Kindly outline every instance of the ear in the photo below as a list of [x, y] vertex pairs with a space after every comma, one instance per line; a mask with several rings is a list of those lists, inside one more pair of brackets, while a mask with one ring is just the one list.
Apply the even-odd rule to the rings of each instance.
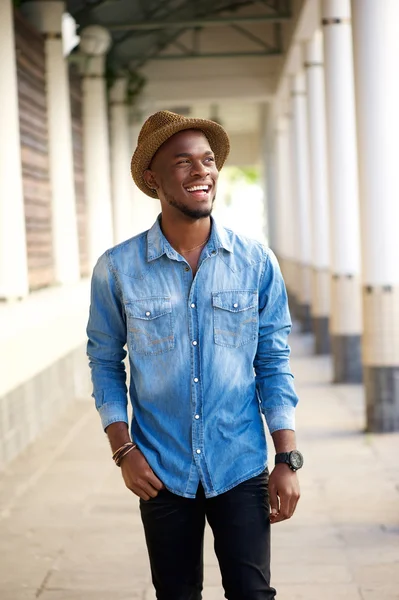
[[145, 182], [149, 188], [155, 191], [159, 190], [159, 186], [156, 181], [155, 174], [150, 170], [148, 169], [144, 171], [143, 176]]

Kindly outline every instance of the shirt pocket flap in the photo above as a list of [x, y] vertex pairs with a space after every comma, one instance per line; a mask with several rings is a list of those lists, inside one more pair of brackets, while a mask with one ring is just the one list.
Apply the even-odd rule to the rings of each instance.
[[253, 308], [257, 306], [257, 291], [247, 290], [239, 291], [241, 290], [229, 290], [231, 291], [212, 292], [212, 303], [214, 308], [218, 308], [232, 312], [237, 313]]
[[126, 314], [131, 317], [148, 321], [156, 319], [164, 315], [171, 313], [172, 311], [171, 299], [166, 297], [151, 297], [128, 302], [125, 305]]

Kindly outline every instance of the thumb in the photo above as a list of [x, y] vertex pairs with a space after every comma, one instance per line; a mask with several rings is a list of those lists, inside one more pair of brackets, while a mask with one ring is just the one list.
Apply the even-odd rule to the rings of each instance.
[[277, 490], [274, 486], [270, 486], [269, 491], [269, 497], [271, 513], [272, 516], [276, 516], [278, 514], [279, 510], [279, 502], [278, 497]]

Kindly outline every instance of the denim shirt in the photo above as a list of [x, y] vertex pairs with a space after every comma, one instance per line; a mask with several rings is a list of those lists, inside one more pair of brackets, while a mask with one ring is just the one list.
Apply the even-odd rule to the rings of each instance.
[[297, 401], [289, 365], [289, 347], [286, 340], [291, 328], [285, 287], [276, 259], [272, 252], [261, 244], [217, 225], [213, 218], [210, 238], [201, 255], [195, 278], [186, 260], [171, 246], [163, 235], [159, 217], [151, 229], [114, 247], [101, 256], [93, 271], [90, 313], [88, 325], [88, 350], [96, 405], [104, 428], [117, 421], [128, 422], [125, 359], [127, 346], [130, 369], [129, 394], [133, 410], [131, 436], [156, 474], [172, 493], [194, 499], [200, 480], [207, 498], [215, 496], [262, 472], [267, 464], [267, 448], [262, 412], [271, 433], [283, 429], [294, 429], [294, 411]]

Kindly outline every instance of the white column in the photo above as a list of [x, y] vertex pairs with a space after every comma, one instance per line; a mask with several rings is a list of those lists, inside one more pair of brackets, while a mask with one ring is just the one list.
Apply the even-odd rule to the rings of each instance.
[[312, 262], [312, 315], [316, 354], [324, 354], [330, 351], [329, 321], [330, 309], [330, 251], [327, 158], [326, 125], [324, 81], [323, 50], [323, 41], [321, 31], [317, 31], [306, 45], [305, 52], [305, 64], [306, 70], [308, 102], [309, 153], [312, 219], [312, 237], [313, 241]]
[[262, 181], [264, 192], [264, 198], [266, 214], [266, 234], [269, 248], [275, 249], [276, 219], [276, 207], [277, 203], [276, 192], [276, 170], [275, 141], [275, 128], [276, 118], [273, 105], [271, 103], [263, 106], [262, 119], [262, 146], [261, 151], [262, 173]]
[[268, 245], [274, 250], [275, 246], [276, 230], [277, 225], [276, 220], [276, 206], [277, 202], [276, 177], [276, 158], [273, 146], [272, 145], [272, 140], [268, 139], [265, 147], [264, 158], [264, 168], [266, 200], [267, 208], [267, 225]]
[[324, 40], [324, 52], [328, 151], [331, 240], [331, 319], [330, 326], [335, 382], [360, 382], [362, 377], [360, 343], [362, 330], [360, 280], [360, 243], [356, 136], [355, 117], [351, 17], [349, 0], [321, 0]]
[[292, 86], [291, 90], [292, 100], [293, 140], [293, 153], [295, 177], [295, 185], [293, 192], [298, 209], [298, 219], [297, 224], [299, 239], [298, 257], [300, 282], [298, 298], [299, 310], [299, 316], [303, 332], [311, 332], [311, 274], [312, 245], [311, 212], [310, 207], [311, 197], [309, 170], [309, 150], [307, 116], [306, 82], [304, 71], [292, 77]]
[[[132, 200], [132, 216], [133, 236], [150, 228], [161, 211], [160, 203], [159, 199], [152, 198], [143, 193], [135, 184], [132, 179], [132, 186], [131, 190]], [[133, 150], [132, 155], [136, 148], [140, 131], [144, 121], [137, 114], [133, 114], [130, 123], [130, 136]], [[151, 112], [147, 115], [150, 116]]]
[[11, 0], [3, 0], [0, 4], [0, 99], [1, 106], [0, 115], [0, 299], [7, 299], [19, 298], [25, 296], [28, 292], [28, 281], [24, 205], [20, 145], [20, 138], [17, 83], [13, 15], [13, 8]]
[[121, 242], [134, 235], [132, 227], [132, 190], [133, 182], [130, 172], [131, 150], [127, 97], [127, 79], [121, 77], [116, 80], [110, 92], [110, 113], [111, 135], [111, 171], [112, 187], [114, 234], [115, 243]]
[[110, 163], [106, 85], [104, 77], [105, 65], [105, 55], [87, 57], [87, 64], [83, 79], [83, 136], [84, 140], [85, 182], [88, 211], [88, 229], [89, 263], [92, 268], [100, 255], [114, 244], [111, 196]]
[[295, 255], [295, 218], [292, 212], [291, 183], [290, 126], [290, 120], [289, 116], [280, 114], [275, 121], [275, 188], [276, 192], [275, 217], [276, 228], [275, 233], [275, 250], [279, 260], [290, 296], [290, 307], [292, 311], [295, 280], [295, 274], [293, 271], [293, 263]]
[[360, 197], [363, 267], [362, 271], [364, 324], [363, 345], [363, 359], [367, 406], [367, 428], [371, 431], [399, 431], [399, 240], [398, 236], [399, 214], [399, 177], [397, 144], [399, 139], [399, 80], [396, 76], [399, 60], [399, 2], [395, 0], [385, 0], [377, 3], [373, 0], [352, 0], [357, 113]]
[[23, 4], [20, 8], [36, 28], [44, 34], [45, 38], [47, 100], [48, 121], [50, 177], [52, 194], [52, 226], [55, 274], [56, 282], [63, 284], [76, 282], [80, 277], [78, 238], [72, 143], [72, 124], [70, 104], [69, 79], [67, 63], [63, 55], [62, 30], [62, 16], [65, 11], [65, 2], [56, 0], [38, 1], [34, 0]]
[[[298, 226], [299, 218], [299, 207], [297, 201], [297, 187], [295, 163], [296, 158], [295, 141], [295, 126], [292, 108], [292, 97], [290, 95], [286, 102], [286, 110], [285, 114], [288, 121], [288, 168], [287, 179], [289, 203], [289, 225], [290, 247], [290, 256], [288, 269], [290, 285], [290, 307], [293, 318], [301, 322], [304, 313], [301, 299], [302, 295], [303, 281], [300, 256], [300, 246], [301, 242], [300, 229]], [[289, 77], [289, 84], [288, 89], [291, 90], [291, 77]]]
[[286, 118], [282, 116], [278, 116], [276, 120], [275, 137], [276, 169], [277, 188], [276, 193], [276, 226], [274, 248], [275, 252], [281, 263], [288, 258], [287, 248], [287, 240], [284, 236], [284, 223], [286, 215], [288, 196], [288, 189], [286, 176], [287, 174], [287, 165], [286, 161], [287, 157], [287, 122]]

